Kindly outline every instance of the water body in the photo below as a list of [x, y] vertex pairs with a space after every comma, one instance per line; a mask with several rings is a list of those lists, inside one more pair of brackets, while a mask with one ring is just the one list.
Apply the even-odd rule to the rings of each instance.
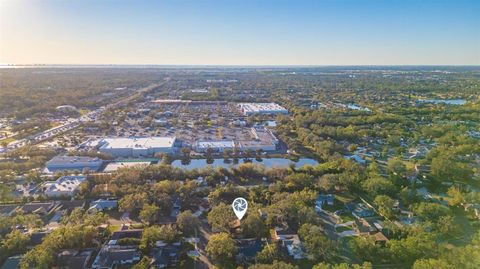
[[418, 100], [419, 102], [428, 103], [440, 104], [457, 105], [464, 105], [466, 102], [466, 100], [462, 99], [444, 99], [446, 100], [438, 99], [425, 99], [423, 100]]
[[[251, 159], [251, 162], [255, 164], [259, 164], [263, 165], [267, 168], [274, 167], [287, 167], [294, 162], [296, 169], [305, 165], [317, 165], [318, 163], [316, 160], [308, 158], [301, 158], [296, 162], [286, 158], [264, 158], [263, 161], [259, 162], [255, 159]], [[189, 170], [197, 168], [204, 168], [208, 166], [215, 168], [219, 167], [228, 168], [232, 166], [237, 166], [245, 162], [241, 157], [238, 161], [238, 164], [234, 164], [230, 158], [230, 163], [225, 163], [223, 159], [214, 159], [214, 163], [208, 165], [205, 159], [192, 159], [190, 163], [186, 165], [182, 165], [181, 160], [176, 160], [172, 162], [172, 166]]]

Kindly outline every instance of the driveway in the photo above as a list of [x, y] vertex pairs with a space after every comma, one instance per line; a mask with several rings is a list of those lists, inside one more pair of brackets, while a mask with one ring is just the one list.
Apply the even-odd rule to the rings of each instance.
[[338, 239], [338, 234], [336, 233], [335, 226], [337, 222], [337, 218], [332, 214], [326, 211], [322, 210], [317, 212], [324, 224], [324, 230], [329, 239], [334, 240]]

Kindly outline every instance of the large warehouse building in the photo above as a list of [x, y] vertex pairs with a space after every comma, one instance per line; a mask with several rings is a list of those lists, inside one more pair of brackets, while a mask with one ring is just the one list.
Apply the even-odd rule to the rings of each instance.
[[227, 149], [231, 149], [232, 151], [235, 147], [235, 142], [232, 140], [207, 140], [209, 141], [204, 140], [200, 140], [195, 143], [195, 150], [198, 152], [202, 152], [202, 153], [206, 152], [209, 148], [213, 150], [215, 152], [222, 152], [226, 150]]
[[262, 126], [255, 126], [250, 129], [250, 133], [252, 137], [252, 140], [245, 140], [239, 141], [239, 147], [241, 151], [250, 150], [276, 151], [279, 141], [272, 132], [268, 129]]
[[288, 110], [281, 106], [275, 103], [240, 103], [237, 105], [241, 108], [240, 109], [245, 116], [248, 116], [256, 114], [288, 114]]
[[114, 157], [150, 157], [158, 153], [176, 153], [176, 145], [175, 147], [176, 137], [138, 137], [122, 138], [116, 137], [114, 138], [104, 138], [98, 143], [99, 149], [101, 152], [112, 155]]
[[103, 160], [96, 158], [81, 156], [56, 156], [46, 163], [46, 165], [48, 172], [65, 171], [82, 171], [87, 168], [89, 171], [98, 171], [103, 164]]

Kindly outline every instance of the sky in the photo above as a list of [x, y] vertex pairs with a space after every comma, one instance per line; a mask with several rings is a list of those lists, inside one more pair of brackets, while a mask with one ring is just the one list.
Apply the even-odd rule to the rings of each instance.
[[53, 0], [0, 0], [0, 64], [147, 64], [170, 65], [480, 65], [480, 1], [471, 0], [269, 0]]

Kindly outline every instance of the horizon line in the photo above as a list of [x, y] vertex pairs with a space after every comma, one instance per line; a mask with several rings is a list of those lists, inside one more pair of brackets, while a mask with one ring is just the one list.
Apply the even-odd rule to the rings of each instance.
[[272, 68], [299, 67], [297, 68], [324, 67], [480, 67], [480, 64], [317, 64], [313, 65], [309, 64], [284, 64], [286, 65], [278, 64], [248, 64], [244, 65], [240, 64], [105, 64], [54, 64], [46, 63], [24, 64], [4, 63], [0, 63], [0, 68], [17, 67], [248, 67], [253, 68], [257, 67]]

